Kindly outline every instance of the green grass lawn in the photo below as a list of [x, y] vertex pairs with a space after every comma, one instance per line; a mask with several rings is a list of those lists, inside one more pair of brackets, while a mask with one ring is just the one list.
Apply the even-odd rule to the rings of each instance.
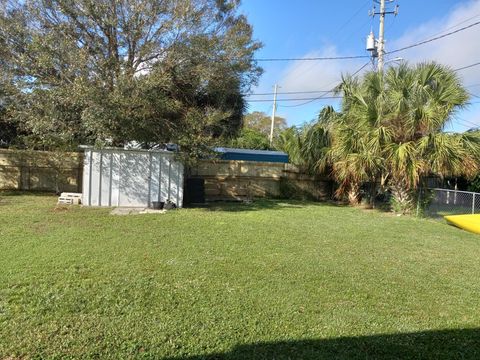
[[52, 196], [0, 193], [0, 359], [33, 358], [269, 359], [394, 358], [480, 358], [480, 236], [464, 232], [438, 221], [398, 217], [386, 213], [315, 203], [262, 201], [249, 205], [232, 204], [200, 209], [185, 209], [160, 215], [111, 216], [108, 209], [74, 207], [55, 210], [56, 198]]

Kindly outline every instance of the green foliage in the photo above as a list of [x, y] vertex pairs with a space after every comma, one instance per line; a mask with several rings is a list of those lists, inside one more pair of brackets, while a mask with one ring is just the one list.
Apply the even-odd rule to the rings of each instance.
[[416, 206], [415, 215], [418, 217], [424, 217], [426, 216], [426, 212], [430, 205], [434, 197], [434, 193], [428, 189], [424, 188], [419, 188], [417, 192], [415, 194], [415, 198]]
[[289, 155], [289, 162], [298, 165], [303, 165], [304, 161], [301, 153], [303, 144], [303, 133], [302, 129], [293, 126], [283, 130], [275, 140], [275, 146], [277, 149], [286, 153]]
[[[271, 126], [271, 117], [264, 113], [263, 112], [255, 111], [244, 116], [243, 121], [244, 127], [255, 130], [263, 134], [268, 137], [270, 136]], [[276, 138], [280, 132], [284, 130], [287, 126], [286, 119], [276, 116], [274, 120], [274, 138]]]
[[390, 359], [415, 357], [425, 359], [478, 358], [480, 317], [480, 269], [478, 236], [435, 221], [392, 216], [379, 212], [324, 204], [289, 201], [256, 201], [251, 204], [218, 204], [212, 208], [183, 209], [160, 215], [112, 216], [109, 209], [78, 207], [55, 207], [56, 197], [0, 193], [0, 359], [16, 358], [201, 359]]
[[411, 196], [400, 196], [396, 191], [393, 196], [390, 197], [390, 207], [393, 212], [400, 214], [411, 214], [415, 207], [415, 203], [413, 197]]
[[230, 141], [228, 147], [249, 149], [266, 150], [271, 150], [271, 148], [268, 136], [261, 132], [257, 130], [250, 128], [243, 128], [240, 132], [238, 136]]
[[[385, 73], [371, 72], [360, 78], [345, 76], [338, 89], [343, 95], [342, 108], [340, 113], [329, 118], [329, 143], [324, 141], [325, 131], [315, 136], [308, 143], [321, 142], [313, 149], [326, 149], [313, 155], [310, 164], [320, 163], [330, 165], [334, 177], [339, 184], [337, 193], [338, 197], [347, 196], [352, 204], [358, 202], [360, 185], [365, 182], [380, 184], [381, 190], [390, 192], [392, 196], [392, 207], [402, 212], [412, 212], [415, 208], [415, 191], [422, 177], [432, 174], [443, 176], [470, 176], [478, 172], [480, 163], [480, 136], [475, 133], [451, 134], [443, 131], [457, 110], [466, 105], [469, 96], [455, 72], [448, 68], [434, 63], [424, 63], [413, 66], [403, 64], [396, 67], [390, 67]], [[318, 125], [325, 126], [325, 122], [319, 121]]]
[[261, 71], [253, 59], [253, 54], [261, 45], [252, 39], [252, 29], [244, 16], [238, 13], [238, 0], [157, 1], [149, 0], [94, 1], [90, 0], [69, 1], [57, 0], [49, 1], [29, 0], [20, 2], [0, 2], [0, 32], [9, 36], [2, 50], [3, 69], [15, 80], [19, 96], [10, 107], [11, 118], [28, 134], [27, 145], [72, 148], [81, 143], [120, 146], [127, 142], [152, 143], [177, 142], [188, 152], [205, 147], [217, 138], [233, 136], [241, 126], [245, 106], [243, 95], [256, 81]]
[[[11, 115], [11, 105], [13, 102], [15, 97], [18, 96], [18, 92], [13, 83], [13, 79], [5, 72], [4, 63], [1, 58], [2, 54], [2, 50], [0, 50], [0, 124], [0, 147], [12, 145], [17, 145], [20, 141], [20, 137], [22, 133], [17, 123], [12, 120]], [[2, 39], [0, 36], [0, 49], [2, 46]]]
[[306, 125], [300, 129], [290, 128], [280, 134], [276, 146], [288, 153], [293, 162], [313, 172], [330, 172], [338, 183], [337, 196], [341, 198], [346, 197], [350, 203], [355, 204], [360, 200], [361, 183], [379, 184], [379, 189], [371, 189], [370, 199], [373, 203], [377, 191], [389, 191], [392, 196], [392, 209], [404, 213], [412, 212], [415, 208], [415, 191], [422, 177], [434, 174], [441, 176], [470, 176], [479, 171], [480, 151], [480, 137], [478, 133], [451, 134], [443, 132], [445, 127], [457, 110], [463, 107], [468, 99], [468, 95], [456, 74], [446, 67], [433, 63], [410, 66], [405, 64], [388, 69], [384, 75], [376, 72], [367, 73], [363, 78], [345, 76], [337, 91], [344, 94], [340, 113], [329, 107], [322, 110], [316, 123]]
[[475, 192], [480, 192], [480, 176], [476, 176], [469, 184], [468, 187], [468, 191]]
[[275, 144], [277, 148], [289, 154], [290, 162], [302, 167], [306, 170], [312, 173], [320, 173], [328, 172], [329, 167], [328, 158], [328, 152], [331, 145], [333, 125], [338, 114], [331, 107], [327, 107], [321, 111], [317, 122], [304, 124], [302, 127], [290, 127], [281, 132]]

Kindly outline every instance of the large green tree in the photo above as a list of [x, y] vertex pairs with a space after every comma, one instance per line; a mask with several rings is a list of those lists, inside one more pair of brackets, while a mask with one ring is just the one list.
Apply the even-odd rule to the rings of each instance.
[[5, 67], [20, 91], [10, 110], [12, 119], [31, 135], [27, 138], [33, 145], [62, 146], [73, 147], [80, 143], [94, 143], [120, 145], [133, 140], [142, 143], [176, 142], [193, 151], [217, 137], [234, 135], [241, 127], [245, 104], [242, 96], [256, 81], [261, 71], [252, 55], [261, 45], [252, 39], [252, 29], [245, 17], [238, 13], [239, 0], [28, 0], [19, 2], [0, 0], [0, 37], [4, 40]]

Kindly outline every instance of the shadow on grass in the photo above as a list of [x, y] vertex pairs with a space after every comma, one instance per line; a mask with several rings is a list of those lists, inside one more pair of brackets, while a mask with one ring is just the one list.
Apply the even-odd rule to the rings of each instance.
[[440, 205], [436, 204], [430, 206], [425, 213], [425, 215], [431, 218], [443, 220], [443, 217], [447, 215], [465, 215], [472, 214], [472, 207], [458, 207], [446, 205]]
[[50, 192], [38, 191], [31, 191], [9, 190], [0, 190], [0, 206], [4, 206], [9, 205], [13, 202], [11, 201], [17, 201], [13, 198], [20, 196], [27, 196], [46, 197], [50, 197], [55, 196], [55, 193]]
[[308, 360], [319, 359], [480, 359], [480, 328], [474, 329], [463, 329], [432, 331], [356, 337], [345, 337], [333, 339], [315, 340], [305, 340], [239, 345], [228, 352], [194, 356], [170, 358], [170, 360], [175, 360], [254, 359], [304, 359]]
[[334, 207], [343, 206], [332, 202], [319, 202], [295, 200], [262, 199], [258, 199], [248, 203], [246, 202], [216, 202], [199, 205], [188, 205], [189, 208], [200, 208], [209, 211], [241, 212], [246, 211], [271, 210], [294, 209], [301, 209], [307, 206], [336, 206]]
[[56, 196], [55, 192], [51, 191], [35, 190], [31, 190], [27, 191], [23, 190], [0, 190], [0, 196], [8, 197], [19, 196]]

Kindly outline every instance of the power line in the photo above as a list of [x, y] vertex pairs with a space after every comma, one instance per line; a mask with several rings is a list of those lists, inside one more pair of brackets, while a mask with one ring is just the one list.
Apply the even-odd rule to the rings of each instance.
[[335, 31], [334, 34], [336, 34], [336, 35], [348, 25], [364, 8], [369, 2], [370, 4], [370, 0], [368, 0], [364, 2], [352, 16]]
[[[466, 123], [467, 125], [468, 126], [473, 126], [478, 127], [479, 125], [480, 124], [476, 124], [472, 122], [462, 118], [458, 116], [457, 116], [452, 120], [455, 120], [459, 122], [463, 122], [464, 127]], [[462, 123], [460, 123], [461, 124], [462, 126]]]
[[[293, 58], [259, 58], [254, 60], [261, 62], [300, 61], [314, 61], [337, 60], [345, 60], [354, 59], [369, 58], [369, 55], [357, 55], [353, 56], [348, 56], [326, 57], [315, 57]], [[468, 29], [480, 24], [480, 21], [476, 22], [451, 32], [422, 41], [413, 44], [397, 49], [385, 53], [391, 54], [403, 51], [412, 48], [416, 47], [438, 40]]]
[[280, 106], [284, 108], [293, 107], [297, 107], [305, 105], [313, 102], [318, 100], [335, 99], [339, 99], [343, 98], [342, 96], [330, 97], [319, 96], [319, 97], [312, 98], [308, 99], [296, 99], [299, 100], [309, 100], [303, 103], [292, 105], [282, 105]]
[[349, 56], [327, 57], [315, 57], [293, 58], [258, 58], [254, 60], [261, 62], [292, 61], [313, 61], [334, 60], [346, 60], [353, 59], [368, 58], [371, 56], [365, 55], [358, 55], [354, 56]]
[[454, 69], [453, 71], [458, 71], [470, 68], [476, 66], [480, 65], [480, 62], [478, 62], [476, 63], [462, 67]]
[[[336, 44], [337, 48], [341, 48], [347, 39], [357, 38], [360, 33], [364, 32], [359, 30], [365, 30], [367, 24], [372, 20], [368, 19], [367, 20], [367, 21], [360, 26], [358, 27], [352, 28], [348, 33], [344, 32], [342, 36], [338, 36], [338, 31], [334, 33], [337, 38]], [[371, 0], [367, 0], [362, 6], [359, 10], [364, 9], [366, 5], [371, 2]], [[359, 38], [361, 38], [361, 43], [363, 47], [364, 41], [364, 37], [363, 35]], [[358, 10], [352, 17], [352, 20], [359, 12]], [[347, 23], [343, 25], [345, 25], [349, 23], [348, 21]]]
[[[341, 96], [325, 96], [328, 94], [334, 92], [334, 88], [330, 90], [323, 90], [303, 91], [281, 92], [276, 93], [279, 94], [285, 95], [292, 94], [300, 94], [319, 93], [323, 93], [323, 95], [317, 97], [303, 98], [289, 98], [277, 99], [278, 102], [301, 101], [307, 101], [301, 104], [289, 105], [278, 105], [284, 107], [295, 107], [302, 106], [308, 104], [317, 100], [328, 99], [337, 99], [344, 98]], [[459, 71], [476, 66], [480, 65], [480, 61], [476, 63], [472, 64], [455, 69], [452, 71]], [[367, 66], [371, 63], [367, 62], [354, 72], [351, 76], [355, 76]], [[248, 102], [271, 102], [271, 99], [252, 99], [250, 100], [245, 100]], [[256, 95], [260, 96], [273, 95], [273, 93], [256, 93], [245, 95], [248, 96], [252, 96]], [[478, 95], [471, 93], [469, 94], [475, 97], [480, 98]], [[480, 102], [469, 102], [472, 104], [480, 103]], [[474, 86], [479, 84], [469, 85]]]
[[[281, 107], [297, 107], [305, 105], [313, 102], [317, 100], [326, 99], [328, 99], [329, 97], [324, 96], [327, 94], [325, 94], [315, 98], [309, 99], [305, 102], [300, 104], [290, 105], [285, 105]], [[350, 76], [354, 76], [357, 74], [362, 70], [368, 65], [371, 63], [369, 62], [367, 62], [367, 63], [363, 65]], [[331, 97], [330, 98], [342, 98], [341, 96]], [[332, 89], [331, 91], [333, 92], [334, 90]]]
[[351, 76], [355, 76], [356, 75], [368, 65], [371, 63], [369, 62], [368, 62], [365, 64], [352, 74]]
[[[295, 101], [310, 100], [321, 99], [319, 98], [326, 99], [338, 99], [343, 97], [341, 96], [331, 96], [325, 97], [321, 96], [323, 97], [309, 98], [287, 98], [279, 99], [275, 100], [278, 102], [285, 101]], [[250, 100], [245, 100], [248, 102], [270, 102], [273, 100], [263, 99], [254, 99]]]
[[[334, 33], [338, 36], [338, 35], [360, 12], [365, 6], [366, 5], [372, 1], [370, 0], [366, 0], [349, 19], [338, 28]], [[304, 73], [309, 71], [313, 69], [316, 65], [316, 63], [313, 63], [306, 69], [299, 74], [296, 75], [301, 77]], [[358, 30], [353, 33], [358, 34]], [[344, 43], [343, 39], [340, 43]], [[337, 44], [337, 48], [339, 44], [339, 43], [338, 41]], [[342, 37], [342, 39], [346, 38]], [[363, 24], [362, 27], [363, 29]]]
[[[477, 14], [464, 20], [441, 31], [430, 35], [430, 37], [435, 36], [442, 34], [447, 31], [455, 28], [462, 24], [463, 24], [480, 16], [480, 14]], [[427, 40], [429, 38], [426, 38], [423, 40]]]
[[467, 128], [471, 128], [472, 126], [477, 127], [478, 127], [478, 124], [476, 124], [460, 117], [458, 115], [454, 115], [456, 116], [452, 118], [447, 122], [446, 121], [445, 126], [450, 126], [453, 130], [455, 125], [460, 126]]
[[442, 35], [438, 36], [416, 43], [388, 52], [390, 54], [395, 53], [426, 44], [452, 35], [457, 33], [468, 29], [478, 25], [480, 24], [480, 20], [476, 22], [456, 30]]
[[[257, 58], [254, 60], [261, 62], [270, 62], [293, 61], [315, 61], [338, 60], [345, 60], [367, 58], [371, 57], [368, 55], [355, 55], [351, 56], [314, 57], [292, 58]], [[453, 31], [422, 41], [400, 48], [385, 53], [387, 54], [391, 54], [403, 51], [412, 48], [416, 47], [438, 40], [455, 34], [473, 27], [479, 25], [480, 21], [479, 21]], [[479, 15], [472, 17], [473, 19]]]
[[[277, 92], [278, 95], [295, 94], [302, 94], [321, 93], [330, 93], [333, 91], [331, 90], [313, 90], [311, 91], [297, 91], [281, 92]], [[272, 93], [257, 93], [245, 94], [245, 96], [261, 96], [274, 95], [273, 91]]]

